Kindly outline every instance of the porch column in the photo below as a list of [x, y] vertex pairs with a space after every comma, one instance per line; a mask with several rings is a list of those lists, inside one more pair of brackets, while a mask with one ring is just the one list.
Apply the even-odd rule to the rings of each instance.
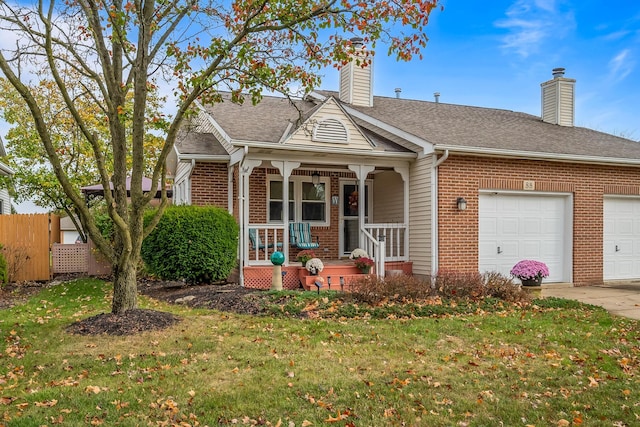
[[369, 165], [364, 165], [360, 164], [356, 165], [351, 164], [347, 167], [355, 173], [357, 179], [359, 184], [358, 189], [358, 214], [359, 236], [359, 247], [363, 248], [365, 245], [365, 237], [362, 231], [364, 229], [365, 213], [365, 205], [366, 201], [365, 194], [365, 183], [368, 173], [372, 172], [375, 168], [375, 166]]
[[239, 240], [240, 254], [239, 266], [240, 282], [243, 287], [244, 285], [243, 267], [245, 266], [245, 261], [248, 257], [248, 229], [247, 225], [249, 221], [249, 178], [254, 168], [260, 165], [263, 161], [259, 160], [249, 160], [245, 159], [240, 166], [239, 175], [238, 195], [239, 217], [238, 216], [240, 232]]
[[403, 180], [404, 192], [403, 202], [404, 208], [403, 214], [404, 228], [404, 255], [408, 260], [409, 252], [409, 193], [410, 189], [409, 184], [409, 168], [405, 166], [400, 167], [394, 167], [394, 171], [398, 173]]
[[291, 175], [292, 171], [300, 166], [300, 162], [282, 161], [271, 161], [272, 166], [278, 169], [283, 178], [283, 223], [284, 227], [283, 234], [283, 249], [286, 262], [288, 266], [289, 254], [289, 195], [288, 188], [289, 178]]

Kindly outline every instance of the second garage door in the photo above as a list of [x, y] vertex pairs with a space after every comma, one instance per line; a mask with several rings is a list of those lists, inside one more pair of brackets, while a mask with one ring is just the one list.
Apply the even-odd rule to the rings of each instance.
[[488, 193], [479, 196], [479, 271], [496, 271], [508, 276], [511, 269], [519, 260], [532, 259], [544, 262], [549, 267], [550, 275], [543, 282], [570, 282], [571, 263], [570, 258], [571, 231], [570, 216], [567, 215], [570, 209], [570, 200], [568, 196]]
[[619, 280], [640, 278], [640, 200], [633, 198], [604, 198], [604, 234], [603, 238], [604, 280]]

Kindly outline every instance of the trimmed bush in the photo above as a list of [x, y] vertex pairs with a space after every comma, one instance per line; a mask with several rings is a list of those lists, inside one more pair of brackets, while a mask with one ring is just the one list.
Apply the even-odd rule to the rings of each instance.
[[[142, 257], [150, 273], [164, 280], [184, 280], [189, 283], [208, 283], [224, 280], [229, 276], [237, 261], [238, 227], [233, 217], [225, 210], [215, 207], [181, 206], [173, 206], [167, 208], [158, 225], [144, 241], [142, 248]], [[144, 221], [149, 221], [153, 212], [148, 212]]]
[[4, 285], [8, 282], [8, 269], [6, 260], [2, 251], [4, 245], [0, 244], [0, 287]]

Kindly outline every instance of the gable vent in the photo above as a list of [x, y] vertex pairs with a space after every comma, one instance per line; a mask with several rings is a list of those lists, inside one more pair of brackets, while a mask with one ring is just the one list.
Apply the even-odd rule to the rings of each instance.
[[346, 128], [342, 122], [333, 118], [323, 120], [315, 124], [312, 137], [313, 141], [323, 142], [344, 143], [348, 143], [349, 136]]

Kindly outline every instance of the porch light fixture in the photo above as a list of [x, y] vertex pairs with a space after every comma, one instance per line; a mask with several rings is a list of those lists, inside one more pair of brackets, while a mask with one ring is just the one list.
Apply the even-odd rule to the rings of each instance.
[[457, 200], [457, 206], [458, 210], [462, 211], [466, 210], [467, 206], [467, 201], [462, 197], [458, 197]]
[[312, 176], [312, 181], [313, 185], [318, 185], [320, 182], [320, 175], [318, 171], [314, 171], [311, 176]]
[[332, 195], [331, 198], [331, 202], [332, 206], [337, 206], [339, 203], [339, 196], [337, 195]]

